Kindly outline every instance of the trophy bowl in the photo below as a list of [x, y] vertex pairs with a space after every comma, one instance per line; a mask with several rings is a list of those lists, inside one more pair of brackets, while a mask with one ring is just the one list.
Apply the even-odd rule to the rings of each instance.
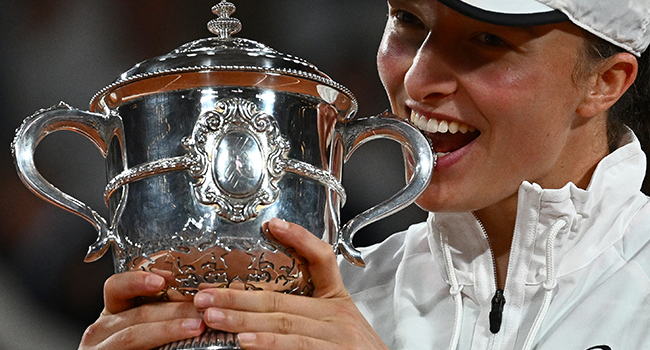
[[[12, 149], [18, 173], [27, 187], [42, 198], [88, 220], [99, 232], [97, 241], [89, 247], [86, 262], [96, 261], [112, 246], [115, 272], [158, 269], [171, 272], [172, 277], [159, 297], [168, 298], [172, 292], [192, 296], [203, 282], [226, 288], [273, 291], [311, 296], [313, 289], [306, 261], [265, 236], [265, 223], [275, 216], [302, 226], [325, 241], [354, 265], [364, 266], [362, 256], [352, 243], [353, 234], [363, 227], [411, 205], [428, 185], [436, 159], [426, 137], [410, 124], [387, 113], [368, 118], [356, 118], [357, 104], [354, 94], [306, 61], [280, 52], [255, 41], [234, 37], [242, 24], [232, 16], [234, 5], [224, 0], [212, 8], [217, 17], [207, 25], [215, 36], [190, 42], [165, 55], [141, 62], [93, 96], [88, 112], [62, 103], [28, 116], [17, 130]], [[57, 189], [40, 175], [34, 164], [34, 149], [45, 136], [58, 130], [72, 130], [89, 138], [106, 158], [107, 180], [104, 197], [109, 210], [106, 219], [87, 205]], [[401, 143], [411, 175], [406, 186], [390, 198], [340, 225], [340, 209], [347, 199], [341, 180], [344, 163], [360, 145], [381, 137]], [[239, 349], [233, 334], [208, 329], [202, 336], [166, 345], [160, 349]]]

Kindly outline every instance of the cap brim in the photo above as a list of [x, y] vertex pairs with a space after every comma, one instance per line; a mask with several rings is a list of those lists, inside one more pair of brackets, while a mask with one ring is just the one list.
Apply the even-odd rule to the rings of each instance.
[[564, 22], [570, 19], [563, 13], [546, 6], [534, 0], [505, 1], [491, 0], [438, 0], [439, 2], [460, 13], [468, 17], [491, 24], [520, 27], [541, 25]]

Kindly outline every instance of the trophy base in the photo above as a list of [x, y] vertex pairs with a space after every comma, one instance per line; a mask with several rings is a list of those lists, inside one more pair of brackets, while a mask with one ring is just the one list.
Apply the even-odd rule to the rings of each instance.
[[174, 342], [157, 348], [156, 350], [242, 350], [236, 339], [236, 335], [232, 333], [228, 333], [212, 329], [206, 329], [203, 334], [197, 337]]

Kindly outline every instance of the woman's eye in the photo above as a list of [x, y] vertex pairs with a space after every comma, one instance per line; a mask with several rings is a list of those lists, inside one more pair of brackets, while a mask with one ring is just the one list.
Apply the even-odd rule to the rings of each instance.
[[508, 44], [505, 40], [498, 36], [490, 33], [482, 33], [477, 36], [478, 40], [482, 43], [489, 46], [507, 46]]
[[400, 22], [404, 24], [414, 25], [418, 25], [422, 23], [419, 18], [415, 15], [409, 12], [401, 10], [398, 10], [394, 12], [393, 16]]

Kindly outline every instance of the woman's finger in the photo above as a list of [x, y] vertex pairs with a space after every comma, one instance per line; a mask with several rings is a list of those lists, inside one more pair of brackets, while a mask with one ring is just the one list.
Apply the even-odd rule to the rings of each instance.
[[200, 309], [204, 309], [203, 318], [208, 327], [233, 333], [250, 332], [258, 332], [301, 335], [334, 342], [338, 339], [345, 339], [348, 332], [355, 332], [362, 329], [368, 330], [365, 321], [350, 298], [321, 299], [270, 292], [258, 291], [245, 291], [213, 288], [202, 291], [196, 296], [195, 302]]
[[222, 309], [212, 308], [207, 310], [204, 316], [204, 321], [207, 327], [232, 333], [253, 332], [257, 333], [261, 332], [265, 333], [286, 334], [302, 335], [317, 339], [332, 339], [341, 335], [340, 331], [328, 326], [327, 321], [298, 316], [279, 313], [270, 313], [266, 314], [245, 312]]
[[342, 281], [333, 249], [330, 245], [307, 231], [307, 230], [298, 225], [275, 218], [268, 221], [268, 226], [270, 237], [278, 242], [295, 250], [296, 254], [306, 259], [309, 264], [309, 269], [315, 289], [314, 297], [326, 298], [343, 296], [347, 294]]
[[199, 311], [204, 311], [210, 308], [226, 309], [258, 313], [282, 313], [291, 314], [316, 319], [326, 319], [337, 315], [345, 311], [349, 304], [354, 304], [348, 295], [334, 299], [323, 299], [280, 293], [269, 291], [251, 291], [222, 288], [208, 288], [202, 290], [195, 296], [194, 305]]
[[98, 343], [116, 333], [139, 324], [155, 323], [175, 320], [178, 319], [195, 319], [200, 320], [201, 316], [191, 302], [164, 302], [160, 303], [148, 304], [112, 315], [105, 315], [99, 318], [93, 325], [89, 327], [85, 335], [86, 339], [88, 343]]
[[[196, 337], [200, 335], [206, 327], [200, 319], [190, 318], [138, 324], [125, 328], [113, 333], [106, 337], [94, 334], [98, 332], [103, 333], [104, 330], [101, 324], [97, 323], [90, 326], [83, 335], [79, 350], [89, 349], [98, 350], [109, 349], [132, 350], [146, 350], [155, 348], [176, 341]], [[101, 339], [97, 344], [96, 339]]]
[[142, 271], [131, 271], [113, 275], [106, 280], [104, 287], [104, 298], [105, 308], [102, 314], [115, 314], [132, 308], [136, 297], [147, 296], [151, 296], [161, 292], [164, 288], [165, 284], [165, 278], [159, 275]]

